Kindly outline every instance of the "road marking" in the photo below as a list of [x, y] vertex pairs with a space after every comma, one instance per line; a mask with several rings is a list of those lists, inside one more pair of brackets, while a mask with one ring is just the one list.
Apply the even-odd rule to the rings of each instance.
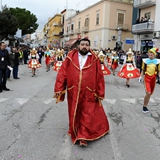
[[154, 103], [155, 103], [155, 100], [152, 98], [150, 98], [149, 102]]
[[121, 99], [122, 101], [126, 101], [126, 102], [135, 104], [136, 103], [136, 99]]
[[56, 99], [51, 98], [49, 99], [48, 99], [42, 102], [46, 103], [44, 104], [49, 104]]
[[6, 101], [8, 98], [0, 98], [0, 102]]
[[17, 102], [21, 105], [25, 104], [29, 99], [30, 98], [16, 98]]
[[111, 104], [115, 104], [116, 100], [117, 99], [105, 99], [103, 100]]
[[[108, 115], [107, 117], [109, 121], [110, 127], [109, 125], [110, 129], [109, 135], [112, 148], [114, 156], [114, 160], [123, 160], [121, 152], [118, 145], [118, 142], [114, 133], [113, 124], [112, 126], [112, 121], [109, 117]], [[105, 105], [104, 110], [107, 116], [107, 108]]]

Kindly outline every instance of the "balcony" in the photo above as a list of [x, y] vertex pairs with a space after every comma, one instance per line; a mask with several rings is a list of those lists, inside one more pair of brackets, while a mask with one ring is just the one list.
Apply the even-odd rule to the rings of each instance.
[[64, 35], [66, 37], [68, 37], [69, 33], [68, 32], [64, 32], [63, 36]]
[[137, 8], [141, 9], [149, 7], [156, 5], [156, 0], [134, 0], [134, 7]]
[[69, 31], [69, 35], [74, 35], [74, 30], [70, 30], [72, 31]]
[[50, 27], [48, 26], [45, 28], [48, 30], [50, 30]]
[[59, 36], [59, 33], [55, 32], [53, 32], [52, 35], [55, 36]]
[[60, 22], [54, 22], [53, 25], [53, 26], [57, 27], [55, 26], [58, 26], [60, 27], [64, 25]]
[[128, 24], [116, 24], [116, 30], [122, 29], [120, 30], [125, 31], [129, 30]]
[[89, 32], [89, 26], [85, 26], [83, 27], [82, 28], [82, 32], [87, 33], [85, 32]]
[[62, 32], [63, 31], [59, 32], [59, 35], [61, 38], [64, 37], [64, 33]]
[[146, 34], [144, 33], [148, 34], [149, 33], [153, 33], [154, 31], [154, 22], [145, 22], [147, 23], [142, 23], [136, 24], [132, 26], [132, 30], [133, 34]]
[[80, 34], [81, 32], [81, 30], [80, 29], [76, 29], [75, 32], [76, 34]]

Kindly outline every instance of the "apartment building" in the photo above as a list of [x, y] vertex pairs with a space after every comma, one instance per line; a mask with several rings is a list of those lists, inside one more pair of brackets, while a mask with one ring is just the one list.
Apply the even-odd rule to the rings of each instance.
[[158, 0], [134, 0], [134, 4], [133, 2], [134, 8], [136, 13], [132, 13], [137, 15], [133, 18], [132, 33], [134, 34], [134, 38], [135, 42], [133, 46], [134, 50], [139, 51], [148, 51], [150, 48], [155, 47], [160, 47], [160, 28], [159, 17], [160, 12], [158, 9], [159, 6], [160, 8], [160, 1]]
[[47, 41], [47, 44], [49, 44], [54, 47], [59, 47], [60, 45], [60, 37], [59, 35], [61, 31], [62, 26], [61, 21], [61, 14], [56, 14], [51, 18], [50, 18], [48, 22], [45, 25], [43, 30], [44, 32], [44, 37]]
[[63, 27], [63, 39], [61, 39], [61, 46], [76, 46], [76, 41], [80, 38], [88, 37], [91, 41], [91, 48], [98, 48], [96, 49], [105, 48], [113, 48], [121, 46], [123, 50], [128, 50], [128, 48], [132, 48], [132, 44], [127, 43], [126, 39], [133, 39], [133, 36], [131, 32], [132, 24], [132, 19], [133, 1], [129, 0], [102, 0], [98, 2], [80, 12], [78, 11], [74, 14], [65, 20], [65, 23]]

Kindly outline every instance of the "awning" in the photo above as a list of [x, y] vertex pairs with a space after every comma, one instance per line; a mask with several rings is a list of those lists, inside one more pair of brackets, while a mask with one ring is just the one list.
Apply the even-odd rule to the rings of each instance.
[[70, 39], [69, 41], [65, 43], [65, 46], [71, 46], [76, 43], [79, 38], [73, 38], [75, 39]]

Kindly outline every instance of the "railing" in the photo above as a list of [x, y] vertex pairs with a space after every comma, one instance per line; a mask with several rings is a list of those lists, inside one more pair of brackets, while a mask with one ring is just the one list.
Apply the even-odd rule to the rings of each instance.
[[82, 32], [81, 31], [80, 29], [76, 29], [75, 32], [76, 33], [78, 34]]
[[73, 35], [74, 34], [74, 30], [72, 30], [68, 32], [70, 33], [68, 34]]
[[65, 33], [62, 35], [67, 36], [70, 34], [68, 32], [63, 32]]
[[89, 26], [85, 26], [83, 27], [82, 28], [82, 32], [89, 32]]
[[132, 32], [135, 33], [152, 33], [154, 30], [154, 22], [145, 22], [147, 23], [142, 23], [136, 24], [132, 26]]
[[62, 26], [64, 25], [60, 22], [55, 22], [54, 21], [53, 26]]
[[124, 30], [128, 30], [129, 29], [128, 24], [116, 24], [116, 29], [117, 29], [120, 30], [118, 29]]
[[149, 7], [155, 5], [156, 4], [156, 0], [134, 0], [134, 7], [141, 8]]
[[48, 26], [45, 28], [48, 30], [51, 28]]

